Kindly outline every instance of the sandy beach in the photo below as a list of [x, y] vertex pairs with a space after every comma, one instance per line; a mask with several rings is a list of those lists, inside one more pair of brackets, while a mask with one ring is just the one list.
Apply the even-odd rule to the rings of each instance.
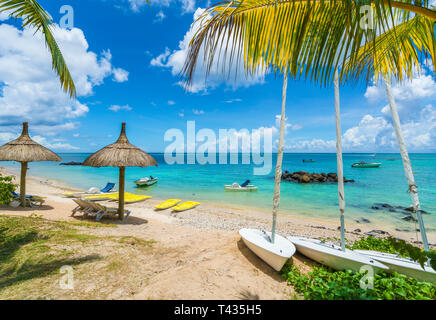
[[[96, 283], [89, 289], [86, 279], [90, 277], [90, 273], [83, 273], [83, 281], [79, 281], [82, 294], [61, 292], [48, 298], [85, 298], [136, 299], [289, 299], [293, 291], [280, 276], [252, 253], [243, 243], [238, 234], [239, 228], [248, 227], [270, 230], [271, 218], [263, 212], [215, 204], [203, 204], [192, 210], [175, 214], [168, 210], [157, 212], [152, 208], [160, 201], [151, 199], [144, 202], [127, 205], [132, 215], [124, 221], [105, 219], [105, 223], [115, 224], [117, 228], [96, 228], [92, 234], [118, 237], [129, 236], [156, 241], [151, 253], [142, 257], [135, 255], [134, 268], [129, 271], [130, 278], [121, 284], [123, 277], [117, 279], [118, 283], [104, 284], [100, 289]], [[40, 208], [15, 209], [8, 207], [0, 207], [0, 214], [27, 216], [35, 214], [51, 221], [82, 221], [81, 213], [72, 217], [71, 212], [75, 205], [72, 200], [61, 196], [64, 191], [76, 191], [64, 186], [61, 182], [33, 177], [28, 177], [27, 184], [28, 193], [47, 197], [45, 204]], [[339, 237], [338, 224], [314, 219], [306, 219], [281, 215], [278, 222], [278, 233], [285, 236], [295, 235], [335, 240]], [[346, 237], [348, 241], [357, 240], [366, 233], [378, 229], [372, 225], [347, 222]], [[395, 231], [388, 228], [382, 229], [389, 234], [413, 242], [417, 240], [415, 234]], [[312, 262], [297, 254], [289, 261], [305, 268]], [[115, 202], [103, 202], [109, 206], [116, 206]], [[435, 237], [429, 237], [434, 249]]]

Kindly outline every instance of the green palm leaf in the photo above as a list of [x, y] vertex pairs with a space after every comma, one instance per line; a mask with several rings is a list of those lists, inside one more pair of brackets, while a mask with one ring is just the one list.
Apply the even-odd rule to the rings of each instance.
[[[347, 64], [358, 67], [359, 51], [362, 46], [371, 47], [379, 53], [381, 49], [374, 49], [377, 45], [377, 35], [392, 31], [389, 43], [397, 45], [401, 40], [401, 51], [391, 50], [391, 56], [396, 62], [392, 63], [387, 59], [380, 59], [380, 65], [374, 70], [382, 70], [384, 75], [393, 74], [396, 78], [401, 79], [410, 74], [413, 61], [417, 55], [417, 48], [410, 44], [417, 41], [420, 46], [427, 41], [427, 47], [434, 46], [434, 38], [419, 32], [414, 40], [395, 36], [396, 25], [413, 21], [416, 12], [425, 16], [426, 22], [432, 24], [436, 19], [436, 11], [429, 9], [429, 1], [420, 1], [419, 5], [410, 0], [397, 1], [385, 0], [366, 1], [350, 0], [339, 1], [335, 0], [242, 0], [221, 2], [211, 7], [196, 21], [202, 25], [192, 40], [183, 73], [189, 85], [192, 80], [200, 54], [203, 50], [207, 73], [219, 62], [223, 63], [223, 70], [228, 72], [233, 61], [238, 61], [242, 56], [246, 73], [253, 74], [258, 71], [271, 68], [277, 73], [287, 73], [294, 78], [308, 78], [318, 83], [326, 85], [333, 83], [334, 74], [338, 67]], [[360, 10], [370, 3], [376, 15], [373, 29], [362, 28], [361, 24], [364, 13]], [[368, 68], [360, 67], [359, 71], [348, 68], [341, 71], [341, 80], [345, 81], [367, 72], [369, 74]], [[402, 53], [402, 58], [395, 56]]]
[[76, 95], [76, 90], [74, 82], [60, 49], [53, 35], [51, 28], [53, 22], [49, 14], [34, 0], [0, 0], [0, 11], [5, 11], [10, 12], [10, 16], [16, 18], [21, 18], [23, 21], [22, 28], [29, 26], [35, 28], [36, 32], [41, 31], [45, 38], [45, 42], [52, 56], [52, 67], [56, 72], [59, 77], [62, 89], [75, 99]]

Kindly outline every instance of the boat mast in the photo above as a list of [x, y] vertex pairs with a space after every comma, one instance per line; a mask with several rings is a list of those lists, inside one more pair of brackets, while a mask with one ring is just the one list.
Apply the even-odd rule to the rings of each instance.
[[284, 75], [282, 97], [282, 108], [280, 126], [280, 130], [279, 143], [277, 155], [277, 161], [275, 175], [275, 183], [273, 199], [273, 221], [271, 238], [271, 242], [274, 243], [275, 241], [276, 226], [277, 216], [278, 211], [280, 202], [280, 187], [282, 172], [282, 165], [284, 144], [285, 124], [286, 115], [285, 117], [286, 109], [285, 110], [286, 103], [287, 81], [287, 68]]
[[394, 97], [392, 93], [391, 85], [387, 79], [384, 79], [387, 96], [391, 112], [393, 124], [395, 131], [402, 159], [406, 177], [408, 181], [409, 187], [409, 191], [413, 204], [413, 211], [417, 214], [420, 230], [425, 251], [429, 251], [429, 247], [426, 232], [422, 215], [420, 211], [421, 209], [418, 194], [417, 188], [414, 177], [409, 156], [407, 150], [406, 145], [401, 127], [400, 120], [397, 109]]
[[339, 77], [338, 72], [336, 69], [334, 82], [335, 90], [335, 109], [336, 131], [336, 144], [337, 162], [337, 166], [338, 190], [339, 204], [340, 218], [341, 228], [340, 226], [341, 234], [341, 247], [342, 251], [345, 251], [345, 224], [344, 220], [345, 206], [344, 185], [343, 170], [342, 147], [341, 127], [340, 112], [340, 104], [339, 81]]

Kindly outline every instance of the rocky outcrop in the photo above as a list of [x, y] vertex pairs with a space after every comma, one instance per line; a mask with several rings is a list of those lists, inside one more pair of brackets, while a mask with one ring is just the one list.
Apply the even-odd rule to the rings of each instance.
[[[411, 213], [413, 213], [413, 207], [393, 206], [386, 203], [375, 203], [371, 208], [371, 209], [376, 210], [386, 210], [390, 212], [397, 212], [402, 213], [406, 215], [408, 215]], [[430, 213], [424, 210], [420, 210], [418, 211], [422, 214], [428, 214]]]
[[[285, 171], [282, 175], [282, 180], [291, 182], [302, 183], [329, 183], [338, 182], [338, 178], [336, 173], [310, 173], [303, 171], [294, 172], [292, 173]], [[356, 182], [353, 180], [349, 180], [344, 177], [344, 182], [349, 183]]]
[[71, 166], [78, 166], [83, 164], [79, 162], [70, 161], [72, 162], [62, 163], [60, 163], [60, 165]]

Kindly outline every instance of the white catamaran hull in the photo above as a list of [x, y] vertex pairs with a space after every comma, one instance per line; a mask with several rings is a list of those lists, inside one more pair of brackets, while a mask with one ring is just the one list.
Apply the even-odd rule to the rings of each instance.
[[296, 249], [294, 245], [287, 239], [276, 234], [274, 243], [270, 242], [271, 232], [262, 231], [257, 229], [241, 229], [239, 232], [244, 242], [247, 246], [252, 251], [275, 270], [280, 271], [283, 266], [290, 257], [295, 253]]
[[325, 243], [319, 240], [300, 237], [287, 237], [297, 248], [298, 252], [315, 261], [336, 270], [351, 270], [356, 272], [360, 272], [362, 266], [369, 266], [373, 267], [375, 273], [388, 269], [387, 266], [375, 260], [358, 253], [352, 250], [347, 249], [343, 252], [340, 247], [332, 244]]
[[416, 279], [421, 281], [425, 281], [429, 282], [436, 283], [436, 271], [429, 266], [425, 266], [425, 269], [422, 268], [420, 264], [413, 261], [409, 259], [400, 257], [394, 254], [384, 253], [376, 251], [364, 250], [356, 250], [356, 252], [371, 258], [380, 262], [384, 264], [389, 267], [390, 271], [400, 273]]
[[258, 188], [256, 186], [250, 185], [249, 185], [245, 187], [239, 187], [241, 186], [236, 187], [231, 185], [225, 185], [224, 187], [226, 191], [239, 192], [253, 192], [258, 191]]

